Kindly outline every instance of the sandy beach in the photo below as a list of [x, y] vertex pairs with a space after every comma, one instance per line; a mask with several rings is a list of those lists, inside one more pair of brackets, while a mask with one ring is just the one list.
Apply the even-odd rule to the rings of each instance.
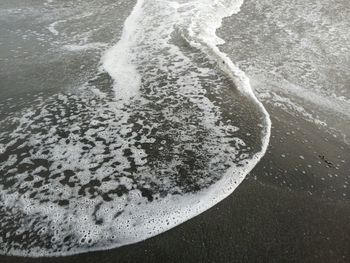
[[[337, 139], [331, 137], [315, 126], [282, 112], [270, 112], [273, 123], [272, 135], [268, 152], [235, 192], [223, 201], [202, 214], [160, 235], [139, 243], [107, 251], [96, 252], [61, 258], [42, 258], [36, 259], [0, 256], [0, 261], [6, 263], [39, 263], [108, 262], [348, 262], [350, 255], [349, 245], [350, 241], [349, 233], [350, 205], [344, 191], [334, 190], [338, 181], [342, 181], [347, 177], [350, 166], [349, 162], [342, 162], [350, 153], [349, 148], [345, 149]], [[290, 130], [295, 130], [294, 134], [286, 135]], [[288, 156], [284, 158], [280, 155], [288, 153]], [[305, 139], [311, 143], [305, 144]], [[307, 166], [311, 164], [312, 170]]]
[[[270, 140], [266, 153], [255, 167], [229, 196], [206, 211], [160, 234], [140, 242], [113, 249], [60, 257], [23, 257], [0, 255], [0, 263], [89, 263], [158, 262], [162, 263], [215, 262], [306, 262], [329, 263], [350, 262], [350, 187], [349, 104], [348, 41], [346, 12], [348, 3], [340, 0], [335, 3], [325, 0], [321, 3], [297, 1], [293, 5], [285, 0], [276, 6], [267, 0], [260, 1], [246, 0], [238, 13], [225, 18], [217, 34], [227, 42], [218, 48], [247, 74], [255, 94], [267, 110], [272, 123]], [[59, 146], [75, 149], [83, 156], [89, 156], [85, 149], [96, 150], [100, 140], [104, 142], [92, 159], [98, 164], [87, 172], [85, 195], [72, 194], [72, 199], [86, 197], [93, 199], [100, 194], [97, 181], [88, 177], [111, 160], [113, 141], [119, 134], [115, 131], [125, 123], [112, 123], [124, 112], [109, 110], [117, 104], [111, 99], [115, 94], [112, 78], [96, 69], [103, 64], [100, 60], [105, 48], [121, 37], [124, 22], [135, 3], [120, 1], [116, 3], [106, 0], [102, 3], [91, 0], [91, 5], [84, 3], [74, 12], [74, 0], [64, 5], [50, 1], [32, 8], [29, 3], [19, 11], [14, 10], [10, 2], [4, 4], [11, 22], [19, 12], [25, 14], [18, 24], [30, 23], [32, 15], [37, 20], [36, 8], [42, 8], [47, 12], [61, 10], [65, 17], [39, 19], [31, 33], [23, 26], [23, 31], [28, 33], [33, 52], [28, 58], [25, 52], [9, 50], [15, 40], [13, 26], [9, 21], [1, 32], [7, 37], [0, 47], [6, 56], [0, 63], [13, 62], [1, 70], [0, 103], [0, 119], [10, 126], [3, 134], [6, 145], [7, 135], [11, 135], [12, 124], [5, 119], [17, 115], [33, 105], [40, 124], [47, 114], [34, 107], [41, 104], [53, 112], [49, 125], [61, 124], [62, 132], [52, 134], [67, 143]], [[134, 44], [140, 63], [138, 70], [143, 74], [142, 83], [148, 102], [163, 101], [155, 106], [134, 109], [149, 112], [166, 109], [168, 94], [175, 113], [181, 117], [196, 108], [177, 96], [176, 81], [192, 70], [203, 83], [210, 82], [212, 86], [222, 85], [220, 92], [202, 92], [220, 108], [220, 120], [232, 120], [239, 128], [237, 134], [251, 145], [245, 149], [250, 154], [261, 150], [258, 118], [263, 123], [256, 106], [233, 105], [226, 97], [237, 96], [238, 91], [232, 92], [224, 85], [229, 82], [218, 66], [199, 50], [191, 47], [177, 31], [171, 32], [177, 53], [167, 56], [158, 64], [149, 58], [148, 49], [158, 55], [174, 50], [168, 47], [154, 51], [160, 42], [150, 33], [158, 32], [157, 21], [149, 19], [145, 22], [154, 27], [149, 32], [150, 38]], [[171, 192], [173, 188], [184, 190], [182, 194], [200, 189], [204, 180], [199, 180], [186, 190], [187, 179], [180, 178], [175, 186], [164, 183], [166, 191]], [[82, 152], [65, 137], [74, 121], [81, 130]], [[163, 141], [158, 140], [149, 150], [151, 160], [163, 157]], [[145, 121], [166, 123], [161, 129], [165, 139], [169, 117], [149, 114]], [[32, 137], [29, 128], [23, 136], [23, 143], [37, 139], [44, 144], [50, 136]], [[13, 176], [11, 169], [4, 166], [3, 185], [6, 191], [12, 187], [5, 176]], [[112, 193], [119, 198], [130, 191], [124, 185]], [[27, 148], [13, 151], [23, 163]], [[73, 172], [66, 174], [57, 167], [55, 176], [62, 172], [67, 178], [62, 185], [75, 176]], [[169, 19], [169, 25], [161, 33], [181, 26]], [[148, 191], [148, 204], [152, 204], [154, 197], [165, 197]], [[167, 83], [168, 71], [182, 73]], [[190, 58], [186, 64], [176, 57], [181, 52]], [[79, 155], [76, 159], [77, 172], [84, 169]], [[132, 160], [129, 179], [139, 167]], [[18, 250], [30, 253], [30, 239], [28, 234], [28, 244]], [[50, 167], [56, 159], [34, 164]], [[202, 140], [198, 157], [207, 154], [201, 147], [209, 141]], [[136, 113], [129, 121], [137, 120], [148, 129]], [[60, 153], [65, 151], [55, 150], [48, 145], [46, 152]], [[125, 171], [102, 169], [101, 174]], [[100, 100], [89, 88], [104, 94]], [[101, 123], [90, 125], [90, 119], [102, 119]], [[194, 123], [200, 123], [200, 114], [194, 114]], [[2, 161], [7, 161], [11, 155], [5, 151]], [[1, 237], [6, 244], [8, 236], [3, 230]], [[108, 204], [113, 199], [105, 195], [103, 200]], [[153, 11], [152, 5], [146, 9], [151, 14], [160, 14]], [[67, 162], [75, 158], [63, 156], [61, 160]], [[256, 119], [244, 115], [251, 110]], [[15, 248], [19, 237], [11, 237]], [[41, 150], [36, 144], [25, 147]], [[213, 64], [213, 72], [203, 70]], [[4, 208], [0, 215], [8, 221]], [[151, 70], [158, 67], [159, 71], [153, 76]], [[39, 244], [35, 235], [32, 247]], [[246, 127], [257, 134], [245, 133]], [[340, 12], [336, 20], [332, 20], [335, 12]], [[105, 137], [99, 139], [100, 127]], [[27, 44], [26, 36], [19, 45]], [[167, 16], [162, 14], [159, 18], [161, 22]], [[45, 124], [38, 127], [45, 131]], [[283, 13], [289, 14], [285, 21]], [[216, 183], [215, 178], [207, 184]], [[26, 169], [22, 162], [21, 170]], [[179, 129], [188, 130], [179, 125]], [[79, 187], [84, 184], [78, 181]]]

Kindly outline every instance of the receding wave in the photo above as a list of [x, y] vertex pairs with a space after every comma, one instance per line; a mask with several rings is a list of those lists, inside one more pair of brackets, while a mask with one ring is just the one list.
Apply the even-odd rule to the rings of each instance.
[[29, 256], [60, 256], [116, 247], [140, 241], [165, 231], [201, 213], [232, 193], [265, 152], [270, 134], [270, 120], [267, 112], [251, 91], [248, 79], [216, 46], [223, 42], [214, 35], [223, 18], [238, 11], [242, 1], [209, 0], [181, 1], [140, 0], [125, 23], [124, 31], [120, 41], [106, 52], [102, 59], [102, 67], [109, 74], [101, 73], [75, 92], [56, 95], [49, 99], [41, 100], [20, 116], [4, 119], [1, 124], [0, 154], [1, 164], [0, 191], [1, 207], [0, 249], [2, 254]]

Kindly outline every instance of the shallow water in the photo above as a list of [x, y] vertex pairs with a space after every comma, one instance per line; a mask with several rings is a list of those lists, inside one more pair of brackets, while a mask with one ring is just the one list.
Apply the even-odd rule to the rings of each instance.
[[[16, 50], [10, 48], [11, 42], [1, 43], [6, 51], [4, 60], [15, 63], [4, 69], [3, 91], [9, 98], [2, 102], [1, 139], [1, 194], [2, 204], [1, 251], [7, 254], [37, 256], [64, 255], [121, 246], [139, 241], [165, 231], [208, 209], [233, 191], [262, 156], [268, 143], [270, 124], [268, 114], [250, 90], [249, 81], [216, 46], [221, 40], [215, 36], [215, 29], [220, 26], [222, 18], [238, 10], [241, 2], [189, 2], [139, 1], [126, 21], [119, 42], [101, 55], [101, 48], [108, 46], [120, 31], [120, 25], [103, 12], [112, 10], [110, 4], [92, 1], [87, 3], [68, 2], [48, 2], [35, 6], [28, 5], [4, 8], [7, 39], [22, 38]], [[38, 67], [45, 67], [39, 79], [27, 82], [25, 72], [38, 72]], [[116, 4], [114, 16], [125, 12], [122, 1]], [[109, 37], [105, 38], [105, 32], [113, 26], [117, 27]], [[97, 56], [102, 56], [101, 69], [97, 69]], [[27, 44], [33, 50], [17, 52]], [[29, 28], [13, 29], [22, 22]], [[56, 70], [56, 63], [62, 63], [62, 72]], [[102, 12], [107, 21], [99, 21]], [[44, 70], [54, 71], [52, 75]]]
[[[264, 154], [269, 139], [270, 121], [267, 112], [251, 91], [248, 77], [236, 65], [247, 73], [255, 93], [273, 112], [281, 111], [312, 123], [323, 133], [340, 139], [344, 146], [339, 154], [347, 147], [349, 113], [348, 72], [348, 24], [346, 3], [340, 2], [336, 5], [342, 12], [337, 21], [328, 15], [331, 3], [298, 2], [292, 5], [285, 1], [273, 6], [269, 1], [231, 1], [141, 1], [137, 3], [126, 1], [9, 1], [1, 3], [1, 35], [6, 37], [0, 42], [1, 57], [0, 80], [1, 137], [0, 141], [1, 195], [1, 253], [10, 255], [57, 256], [110, 248], [140, 241], [165, 231], [206, 210], [227, 196], [236, 188]], [[298, 150], [288, 146], [269, 149], [280, 158], [309, 163], [293, 171], [284, 170], [274, 181], [291, 190], [296, 188], [311, 194], [334, 192], [335, 199], [346, 199], [348, 179], [343, 173], [343, 166], [329, 163], [328, 155], [311, 161], [312, 157], [297, 154]], [[334, 165], [335, 171], [324, 176], [306, 179], [318, 164]], [[228, 17], [219, 33], [227, 43], [217, 48], [223, 41], [214, 35], [224, 17]], [[286, 136], [300, 135], [298, 127], [289, 127]], [[266, 174], [276, 167], [262, 167]], [[314, 148], [310, 141], [296, 140]], [[292, 175], [300, 172], [304, 178]], [[323, 66], [331, 62], [332, 67]], [[339, 155], [339, 160], [347, 161]]]
[[222, 49], [249, 77], [259, 99], [265, 103], [305, 119], [319, 126], [324, 126], [330, 135], [338, 137], [349, 145], [350, 129], [350, 74], [348, 69], [350, 65], [350, 13], [349, 2], [345, 0], [330, 1], [326, 0], [318, 1], [281, 1], [277, 3], [267, 0], [260, 1], [246, 0], [239, 13], [227, 19], [218, 33], [227, 41]]

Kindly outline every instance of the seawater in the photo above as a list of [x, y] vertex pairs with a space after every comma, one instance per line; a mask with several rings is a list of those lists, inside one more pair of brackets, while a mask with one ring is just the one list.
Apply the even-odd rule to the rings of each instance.
[[[224, 18], [239, 12], [242, 1], [179, 1], [139, 0], [126, 20], [118, 42], [112, 46], [113, 37], [105, 30], [117, 26], [109, 17], [105, 27], [97, 22], [87, 25], [82, 22], [98, 18], [110, 9], [109, 4], [118, 9], [118, 2], [70, 2], [62, 6], [56, 1], [44, 2], [39, 8], [52, 11], [56, 5], [64, 10], [63, 16], [42, 18], [26, 5], [19, 10], [8, 7], [3, 10], [8, 19], [32, 16], [42, 23], [46, 22], [45, 32], [30, 33], [43, 46], [30, 56], [24, 56], [31, 61], [44, 61], [58, 56], [76, 57], [74, 65], [87, 64], [86, 69], [79, 67], [87, 75], [79, 75], [78, 82], [70, 71], [65, 88], [60, 87], [48, 93], [30, 96], [26, 99], [5, 99], [0, 106], [4, 115], [1, 121], [0, 159], [0, 191], [1, 207], [0, 250], [3, 254], [27, 256], [59, 256], [117, 247], [143, 240], [168, 230], [208, 209], [232, 193], [265, 153], [269, 140], [271, 124], [268, 113], [253, 94], [248, 77], [216, 46], [224, 42], [214, 34]], [[11, 73], [27, 67], [22, 65], [20, 56], [18, 64], [3, 71], [6, 87], [17, 84], [17, 94], [26, 86]], [[101, 57], [99, 69], [93, 71], [97, 56]], [[31, 94], [37, 89], [46, 90], [42, 85], [32, 85]], [[10, 29], [7, 33], [12, 37], [21, 35]], [[83, 4], [77, 8], [85, 12], [76, 12], [73, 7], [79, 3]], [[4, 46], [8, 50], [11, 44], [6, 42]], [[42, 49], [47, 50], [43, 58], [41, 53]], [[6, 59], [10, 62], [12, 50]], [[11, 76], [18, 82], [11, 83]], [[85, 63], [84, 55], [91, 63]]]

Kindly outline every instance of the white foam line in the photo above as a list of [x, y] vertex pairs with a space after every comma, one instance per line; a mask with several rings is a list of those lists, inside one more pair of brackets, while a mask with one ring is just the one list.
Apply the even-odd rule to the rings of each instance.
[[322, 94], [318, 94], [315, 92], [294, 84], [286, 80], [282, 80], [285, 85], [283, 85], [284, 90], [291, 94], [309, 102], [313, 104], [337, 113], [346, 117], [350, 119], [350, 102], [344, 98], [332, 97], [330, 96], [328, 97]]
[[[125, 22], [122, 35], [120, 41], [114, 46], [105, 52], [102, 58], [102, 63], [103, 67], [114, 80], [115, 81], [114, 88], [118, 89], [115, 93], [118, 99], [128, 100], [130, 98], [137, 95], [141, 84], [141, 78], [135, 66], [131, 61], [132, 55], [130, 48], [134, 40], [134, 35], [137, 25], [137, 21], [142, 15], [142, 6], [145, 0], [138, 0], [132, 12]], [[128, 76], [133, 76], [133, 78], [128, 78]]]
[[[256, 97], [252, 90], [249, 79], [229, 58], [226, 54], [222, 53], [216, 45], [223, 43], [215, 34], [216, 29], [221, 26], [221, 21], [225, 16], [229, 16], [237, 13], [244, 1], [236, 1], [236, 5], [227, 13], [220, 18], [213, 27], [209, 28], [205, 35], [202, 36], [201, 43], [189, 42], [193, 45], [208, 53], [207, 47], [211, 48], [212, 54], [207, 55], [215, 55], [221, 66], [223, 60], [226, 64], [222, 68], [231, 78], [234, 82], [237, 88], [249, 96], [259, 107], [265, 117], [264, 136], [262, 139], [262, 147], [260, 152], [255, 154], [249, 164], [244, 167], [231, 167], [226, 173], [223, 178], [209, 188], [198, 193], [180, 197], [173, 197], [164, 203], [171, 202], [173, 206], [174, 204], [179, 203], [173, 209], [155, 221], [154, 224], [148, 223], [146, 230], [153, 229], [158, 229], [151, 234], [145, 232], [144, 226], [135, 226], [133, 232], [141, 233], [142, 238], [137, 241], [141, 241], [166, 231], [200, 214], [210, 208], [230, 195], [243, 180], [247, 174], [251, 171], [264, 155], [267, 149], [269, 143], [271, 127], [271, 121], [268, 113], [262, 103]], [[118, 44], [108, 51], [103, 58], [103, 64], [105, 69], [114, 79], [118, 84], [118, 93], [125, 84], [130, 87], [130, 84], [121, 73], [123, 66], [127, 74], [135, 74], [138, 81], [139, 79], [137, 71], [128, 58], [131, 54], [129, 48], [132, 43], [134, 31], [136, 27], [137, 21], [142, 13], [143, 0], [139, 0], [132, 13], [126, 21], [122, 37]], [[159, 222], [163, 222], [172, 217], [178, 218], [177, 222], [172, 224], [171, 227], [159, 227]], [[107, 247], [97, 247], [92, 250], [108, 249], [121, 246], [117, 244], [112, 244]], [[183, 7], [188, 4], [179, 4], [176, 2], [168, 2], [172, 7], [177, 8]], [[158, 205], [156, 201], [146, 207], [151, 211], [156, 210]], [[131, 94], [135, 94], [135, 92], [139, 87], [139, 82], [136, 82], [137, 85], [131, 87]], [[122, 245], [135, 243], [135, 239], [124, 242]], [[118, 57], [118, 61], [111, 59]], [[239, 177], [232, 177], [233, 174]], [[187, 213], [191, 214], [190, 218]], [[124, 89], [123, 93], [127, 92]]]
[[56, 21], [52, 23], [48, 26], [48, 30], [54, 35], [57, 36], [59, 35], [59, 31], [55, 28], [57, 25], [58, 24], [67, 21], [65, 20], [58, 20], [60, 21]]
[[199, 48], [209, 56], [215, 59], [223, 70], [233, 81], [239, 90], [251, 97], [253, 101], [257, 104], [265, 116], [265, 137], [262, 143], [262, 150], [256, 157], [258, 161], [247, 170], [247, 174], [264, 155], [268, 147], [271, 131], [271, 120], [269, 114], [262, 103], [256, 97], [251, 86], [250, 81], [246, 74], [236, 66], [226, 54], [220, 51], [217, 45], [225, 43], [223, 40], [216, 36], [216, 30], [221, 27], [223, 18], [231, 16], [239, 12], [244, 0], [237, 0], [232, 2], [232, 6], [231, 9], [223, 9], [222, 17], [216, 21], [210, 27], [206, 24], [203, 25], [202, 33], [196, 34], [193, 30], [189, 29], [191, 37], [201, 40], [197, 42], [189, 40], [189, 43], [195, 47]]
[[[261, 150], [253, 155], [244, 165], [237, 165], [232, 161], [232, 165], [219, 180], [207, 188], [195, 193], [182, 193], [182, 195], [171, 195], [149, 202], [144, 202], [140, 192], [136, 190], [129, 190], [127, 197], [130, 204], [120, 216], [113, 218], [113, 214], [107, 211], [104, 217], [106, 223], [98, 226], [89, 213], [89, 209], [82, 208], [73, 219], [74, 227], [69, 230], [75, 234], [90, 230], [97, 236], [97, 242], [91, 249], [84, 246], [74, 246], [70, 251], [64, 250], [60, 252], [50, 250], [50, 256], [63, 256], [92, 251], [109, 249], [139, 242], [168, 230], [202, 213], [224, 199], [232, 193], [265, 154], [269, 141], [270, 136], [271, 122], [267, 111], [253, 93], [248, 77], [216, 46], [223, 42], [215, 35], [216, 29], [220, 27], [223, 18], [238, 12], [243, 1], [232, 2], [221, 0], [202, 0], [188, 2], [184, 5], [173, 2], [169, 3], [158, 0], [139, 0], [125, 23], [123, 32], [120, 41], [103, 55], [102, 59], [103, 67], [115, 81], [116, 98], [126, 103], [133, 97], [138, 96], [141, 83], [141, 77], [137, 70], [137, 55], [134, 50], [143, 50], [143, 37], [150, 37], [147, 44], [160, 49], [150, 54], [152, 60], [159, 50], [170, 49], [176, 52], [181, 52], [179, 48], [170, 46], [168, 42], [170, 38], [169, 34], [179, 22], [184, 29], [190, 26], [191, 44], [199, 48], [209, 56], [217, 60], [222, 69], [232, 80], [240, 91], [246, 94], [259, 108], [265, 117], [262, 136]], [[215, 134], [224, 138], [217, 123], [217, 115], [213, 114], [214, 104], [205, 97], [196, 104], [205, 114], [203, 122], [206, 128]], [[52, 156], [64, 156], [63, 160], [70, 159], [79, 159], [77, 145], [72, 145], [71, 153], [66, 151], [67, 146], [63, 147], [57, 145], [52, 149]], [[187, 83], [185, 77], [180, 84], [186, 82], [183, 89], [190, 88], [195, 91], [198, 80], [193, 72], [189, 72], [188, 77], [190, 81], [193, 74], [195, 79]], [[43, 214], [50, 213], [46, 205], [37, 204], [26, 212]], [[48, 254], [46, 249], [36, 247], [29, 252], [30, 256], [37, 257]], [[144, 34], [145, 27], [139, 28], [146, 21], [156, 28], [151, 28], [153, 35]], [[56, 214], [50, 216], [51, 222], [61, 222], [60, 214], [61, 208], [57, 208]], [[115, 116], [123, 116], [118, 124], [127, 123], [129, 114], [121, 111]], [[183, 63], [179, 63], [180, 68], [191, 69], [191, 61], [188, 57]], [[157, 22], [153, 23], [153, 17], [143, 16], [147, 12], [159, 14]], [[96, 208], [98, 200], [90, 200], [86, 197], [87, 201], [92, 208]], [[222, 139], [214, 142], [228, 147], [228, 142]], [[116, 147], [114, 153], [123, 157], [121, 148]], [[117, 236], [117, 240], [111, 241], [108, 236], [111, 232]], [[84, 203], [84, 198], [80, 197], [76, 203], [77, 207]], [[19, 249], [8, 252], [14, 255], [21, 255]], [[120, 125], [121, 132], [128, 133], [129, 129]], [[99, 148], [94, 146], [95, 156], [100, 155]], [[172, 57], [185, 59], [183, 54], [176, 54]], [[235, 156], [236, 149], [231, 149], [229, 156]], [[112, 204], [119, 207], [122, 198]], [[108, 202], [101, 205], [113, 210]], [[137, 44], [142, 46], [138, 49], [132, 49]], [[210, 160], [211, 164], [215, 164], [215, 157]], [[163, 25], [165, 30], [156, 30]], [[85, 224], [80, 223], [83, 219], [87, 220]], [[210, 16], [202, 19], [202, 14]], [[111, 183], [105, 187], [115, 187]], [[30, 207], [30, 202], [27, 206], [23, 199], [23, 205]], [[160, 55], [159, 60], [167, 59]], [[99, 176], [106, 176], [102, 171]], [[163, 20], [169, 15], [168, 21]], [[224, 3], [232, 5], [227, 7]], [[128, 142], [120, 142], [126, 145]], [[86, 175], [83, 179], [89, 179]]]

